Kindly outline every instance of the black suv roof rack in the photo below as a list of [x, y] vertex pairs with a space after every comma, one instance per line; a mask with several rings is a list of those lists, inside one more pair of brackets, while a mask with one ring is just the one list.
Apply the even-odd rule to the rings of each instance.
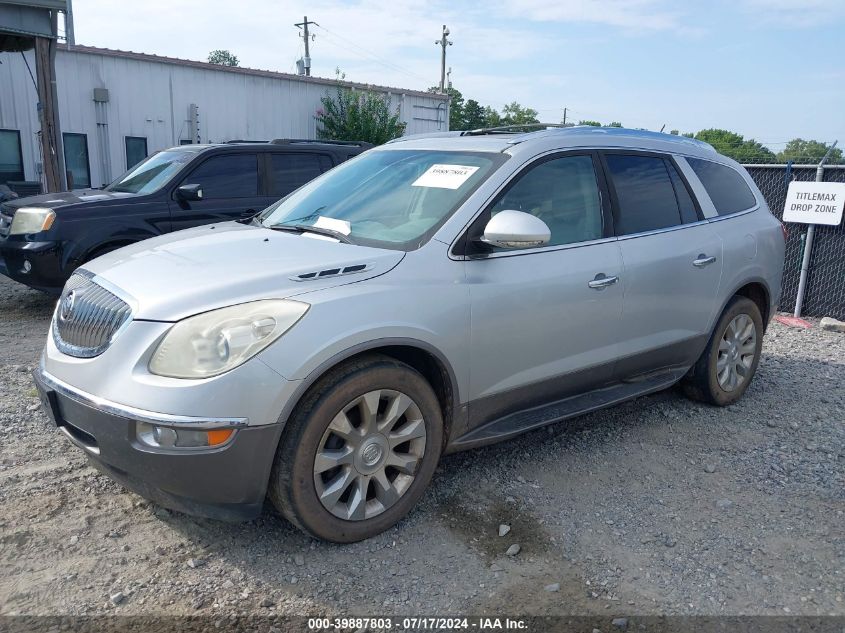
[[524, 124], [515, 124], [464, 131], [462, 135], [467, 136], [493, 134], [512, 134], [521, 133], [550, 128], [555, 128], [572, 127], [559, 123], [528, 123]]
[[273, 139], [269, 143], [282, 145], [285, 144], [306, 144], [310, 143], [317, 144], [323, 144], [362, 147], [373, 147], [372, 143], [361, 141], [328, 140], [312, 139]]
[[326, 140], [314, 139], [288, 139], [278, 138], [280, 139], [264, 140], [233, 139], [226, 142], [228, 144], [240, 144], [265, 143], [281, 145], [292, 144], [323, 144], [344, 146], [368, 148], [375, 146], [371, 143], [360, 141]]

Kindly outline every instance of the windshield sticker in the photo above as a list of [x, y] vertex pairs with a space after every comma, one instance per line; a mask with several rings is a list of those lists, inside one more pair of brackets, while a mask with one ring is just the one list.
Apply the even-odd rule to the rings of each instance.
[[445, 164], [434, 164], [414, 182], [411, 186], [420, 187], [428, 187], [450, 189], [457, 189], [467, 181], [480, 167], [474, 166], [453, 165]]
[[344, 235], [349, 235], [351, 232], [351, 224], [347, 221], [323, 216], [319, 216], [313, 226], [331, 230]]

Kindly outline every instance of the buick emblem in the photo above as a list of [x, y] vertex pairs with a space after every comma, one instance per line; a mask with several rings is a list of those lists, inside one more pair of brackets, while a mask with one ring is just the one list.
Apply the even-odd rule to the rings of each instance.
[[75, 302], [75, 291], [71, 291], [62, 299], [60, 309], [60, 316], [62, 320], [69, 320], [72, 315]]
[[361, 456], [363, 461], [366, 466], [374, 466], [382, 458], [383, 450], [378, 444], [370, 444], [363, 449]]

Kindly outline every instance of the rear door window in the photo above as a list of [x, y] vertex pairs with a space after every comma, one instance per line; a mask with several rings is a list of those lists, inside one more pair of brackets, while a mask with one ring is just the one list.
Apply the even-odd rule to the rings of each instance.
[[194, 184], [201, 185], [204, 200], [255, 197], [259, 195], [259, 180], [257, 162], [257, 156], [253, 154], [232, 154], [215, 156], [203, 162], [189, 175], [182, 181], [181, 185]]
[[331, 159], [326, 155], [311, 153], [273, 153], [270, 157], [270, 194], [275, 197], [283, 197], [315, 178], [333, 166]]
[[757, 202], [753, 193], [746, 182], [736, 170], [728, 166], [707, 160], [692, 158], [687, 158], [686, 160], [698, 177], [711, 199], [718, 215], [726, 215], [746, 210], [756, 206]]
[[679, 174], [676, 168], [672, 162], [667, 159], [666, 164], [675, 192], [683, 223], [691, 223], [699, 220], [698, 212], [695, 203], [687, 186]]
[[611, 182], [616, 194], [618, 217], [614, 217], [615, 231], [617, 235], [627, 235], [672, 227], [682, 224], [680, 211], [674, 187], [665, 161], [663, 157], [631, 154], [609, 154], [605, 158]]

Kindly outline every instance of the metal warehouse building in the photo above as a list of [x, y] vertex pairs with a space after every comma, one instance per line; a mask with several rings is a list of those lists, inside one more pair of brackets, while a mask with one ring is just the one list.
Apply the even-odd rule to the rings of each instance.
[[[82, 46], [59, 45], [55, 56], [59, 117], [66, 172], [74, 188], [105, 185], [148, 154], [174, 145], [228, 141], [233, 139], [264, 140], [275, 138], [316, 138], [316, 114], [322, 97], [335, 90], [335, 80], [212, 64], [151, 55]], [[22, 53], [0, 53], [0, 183], [41, 180], [42, 166], [33, 51]], [[367, 89], [387, 95], [406, 126], [406, 134], [448, 130], [448, 103], [446, 95], [344, 82], [340, 84], [353, 89]]]

